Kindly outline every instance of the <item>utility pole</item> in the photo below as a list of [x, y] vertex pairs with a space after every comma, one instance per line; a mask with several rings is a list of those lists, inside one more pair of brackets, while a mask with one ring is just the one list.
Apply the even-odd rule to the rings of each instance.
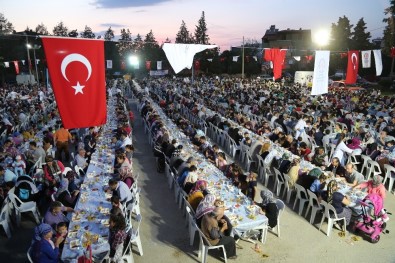
[[244, 35], [243, 37], [242, 52], [242, 79], [244, 79]]

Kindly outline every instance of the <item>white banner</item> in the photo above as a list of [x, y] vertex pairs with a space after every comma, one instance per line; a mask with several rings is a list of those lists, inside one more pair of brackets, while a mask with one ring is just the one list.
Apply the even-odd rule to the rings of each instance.
[[314, 68], [314, 72], [313, 83], [311, 93], [311, 95], [318, 95], [328, 93], [328, 75], [329, 67], [330, 51], [316, 51], [315, 57]]
[[367, 50], [365, 51], [361, 51], [362, 61], [362, 67], [365, 68], [370, 68], [371, 66], [371, 50]]
[[239, 57], [240, 56], [233, 56], [233, 62], [237, 62]]
[[379, 49], [377, 50], [373, 50], [374, 58], [375, 58], [376, 74], [378, 76], [380, 76], [382, 72], [383, 67], [382, 63], [382, 59], [381, 50]]
[[36, 59], [36, 64], [39, 64], [40, 60], [41, 59]]
[[9, 62], [4, 62], [5, 68], [9, 68]]
[[21, 60], [22, 64], [25, 65], [25, 60]]
[[257, 56], [253, 56], [253, 58], [256, 62], [258, 60]]
[[295, 56], [293, 57], [296, 61], [300, 61], [301, 60], [301, 56]]
[[212, 59], [206, 59], [210, 62], [212, 62], [214, 60]]
[[150, 76], [163, 76], [168, 74], [168, 70], [158, 70], [154, 71], [156, 70], [151, 70], [150, 72]]
[[157, 70], [162, 70], [162, 61], [157, 61]]
[[108, 69], [112, 69], [112, 60], [106, 60], [106, 68]]

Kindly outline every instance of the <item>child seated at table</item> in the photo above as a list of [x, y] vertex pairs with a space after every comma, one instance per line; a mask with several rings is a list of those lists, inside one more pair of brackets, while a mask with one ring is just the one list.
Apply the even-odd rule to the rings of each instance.
[[57, 224], [56, 229], [56, 238], [54, 239], [57, 239], [62, 236], [63, 240], [59, 245], [59, 249], [62, 250], [64, 246], [65, 240], [68, 233], [67, 224], [66, 222], [61, 222]]
[[[115, 195], [111, 197], [112, 210], [116, 208], [118, 208], [122, 211], [124, 211], [122, 203], [120, 202], [120, 198], [117, 196]], [[123, 215], [123, 212], [122, 213]]]
[[227, 163], [225, 154], [223, 152], [219, 152], [215, 161], [216, 165], [217, 166], [219, 170], [224, 171], [227, 167]]
[[113, 262], [121, 262], [122, 255], [123, 251], [123, 244], [126, 239], [127, 235], [125, 231], [126, 225], [125, 219], [123, 216], [119, 215], [111, 215], [110, 217], [109, 224], [109, 228], [110, 232], [109, 236], [110, 252], [110, 261]]

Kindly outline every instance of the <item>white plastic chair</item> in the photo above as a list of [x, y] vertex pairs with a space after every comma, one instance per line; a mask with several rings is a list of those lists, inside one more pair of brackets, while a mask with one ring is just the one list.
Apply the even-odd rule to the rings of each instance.
[[368, 160], [368, 172], [367, 177], [365, 177], [366, 180], [370, 180], [371, 177], [377, 175], [381, 175], [382, 173], [379, 165], [376, 161], [370, 160]]
[[199, 232], [199, 229], [198, 229], [194, 219], [194, 214], [192, 209], [187, 205], [186, 204], [187, 219], [189, 236], [190, 238], [190, 246], [194, 246], [193, 245], [195, 234], [197, 232]]
[[359, 171], [366, 179], [366, 175], [363, 173], [367, 173], [369, 172], [368, 167], [368, 161], [371, 160], [370, 156], [365, 155], [361, 155], [361, 159], [363, 160], [363, 164], [360, 171]]
[[3, 228], [8, 238], [11, 238], [11, 227], [10, 225], [11, 223], [9, 219], [10, 219], [10, 213], [8, 204], [5, 204], [1, 210], [0, 215], [0, 224]]
[[22, 213], [31, 212], [33, 213], [36, 223], [38, 224], [40, 223], [39, 218], [39, 211], [38, 211], [36, 203], [32, 201], [28, 202], [23, 202], [14, 194], [9, 192], [8, 196], [9, 200], [12, 204], [14, 209], [15, 209], [17, 220], [17, 224], [18, 228], [20, 226], [21, 216]]
[[324, 215], [323, 215], [319, 229], [320, 232], [323, 222], [325, 219], [326, 217], [328, 220], [328, 224], [327, 231], [326, 235], [329, 237], [331, 233], [333, 226], [333, 225], [335, 222], [343, 220], [344, 222], [344, 226], [346, 226], [346, 219], [345, 217], [339, 218], [334, 207], [330, 204], [322, 200], [321, 203], [321, 205], [323, 205], [325, 209]]
[[291, 178], [287, 174], [283, 174], [285, 183], [284, 182], [285, 187], [283, 197], [286, 197], [286, 202], [288, 203], [290, 202], [290, 198], [292, 194], [295, 190], [295, 189], [289, 186], [290, 182], [291, 182]]
[[[285, 205], [283, 201], [279, 199], [276, 199], [276, 204], [278, 209], [277, 224], [275, 228], [276, 228], [276, 232], [273, 232], [277, 234], [277, 237], [280, 237], [280, 220], [281, 216], [285, 209]], [[273, 231], [273, 229], [269, 229], [271, 230], [272, 233]]]
[[395, 178], [395, 167], [392, 166], [388, 164], [384, 164], [385, 176], [384, 180], [383, 181], [383, 185], [385, 185], [387, 180], [389, 180], [388, 191], [391, 192], [394, 184]]
[[307, 207], [305, 216], [307, 216], [310, 209], [311, 209], [310, 224], [313, 224], [316, 216], [317, 211], [323, 210], [318, 199], [315, 193], [314, 193], [308, 189], [307, 190], [307, 191], [309, 199], [308, 207]]
[[206, 237], [203, 233], [198, 227], [194, 221], [193, 224], [194, 223], [196, 228], [198, 229], [200, 242], [199, 249], [199, 253], [198, 255], [201, 260], [202, 263], [206, 263], [207, 261], [207, 259], [208, 251], [214, 249], [222, 249], [224, 255], [224, 259], [225, 263], [227, 263], [227, 258], [226, 251], [224, 245], [216, 245], [218, 246], [211, 245]]
[[143, 252], [141, 240], [139, 229], [142, 218], [140, 214], [139, 213], [136, 217], [137, 227], [132, 229], [131, 241], [129, 242], [134, 243], [137, 245], [140, 256], [143, 256]]
[[32, 248], [30, 246], [27, 252], [27, 258], [30, 263], [34, 263], [34, 262], [31, 257], [31, 252]]
[[275, 177], [275, 182], [274, 189], [277, 196], [279, 196], [281, 192], [282, 187], [285, 186], [285, 182], [283, 176], [279, 170], [275, 168], [274, 167]]
[[301, 215], [302, 215], [303, 210], [305, 203], [309, 201], [308, 198], [306, 191], [304, 187], [298, 184], [295, 184], [296, 194], [296, 198], [294, 202], [293, 209], [295, 209], [296, 204], [299, 200], [299, 205], [298, 214]]

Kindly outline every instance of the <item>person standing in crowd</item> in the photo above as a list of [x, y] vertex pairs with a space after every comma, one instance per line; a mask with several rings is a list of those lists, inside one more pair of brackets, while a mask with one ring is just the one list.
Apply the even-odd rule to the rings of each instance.
[[69, 143], [72, 139], [72, 135], [70, 133], [67, 129], [66, 130], [62, 124], [59, 129], [55, 132], [54, 137], [54, 145], [56, 145], [56, 159], [61, 161], [62, 159], [62, 155], [63, 151], [65, 155], [65, 161], [68, 162], [70, 161], [69, 147]]

